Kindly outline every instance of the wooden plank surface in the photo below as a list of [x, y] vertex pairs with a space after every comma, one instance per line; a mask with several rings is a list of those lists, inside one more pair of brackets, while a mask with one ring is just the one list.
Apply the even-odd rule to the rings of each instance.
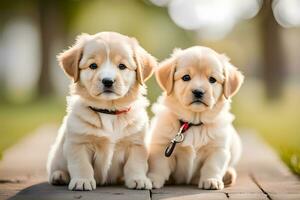
[[234, 194], [230, 194], [228, 197], [228, 199], [233, 200], [267, 200], [269, 199], [266, 194], [260, 193], [236, 193]]
[[246, 133], [242, 134], [242, 138], [244, 150], [241, 160], [237, 168], [238, 172], [238, 178], [235, 185], [222, 190], [214, 191], [201, 190], [194, 186], [167, 186], [161, 189], [151, 190], [131, 190], [127, 189], [123, 186], [98, 187], [95, 191], [89, 192], [84, 192], [68, 191], [66, 186], [57, 187], [49, 185], [46, 181], [45, 162], [50, 145], [53, 141], [55, 136], [56, 128], [52, 126], [40, 129], [34, 134], [6, 152], [0, 164], [0, 199], [27, 199], [33, 200], [37, 199], [41, 200], [46, 199], [82, 199], [133, 200], [137, 199], [144, 200], [170, 200], [225, 199], [260, 199], [265, 200], [272, 199], [276, 200], [283, 199], [300, 199], [300, 183], [299, 178], [291, 173], [274, 152], [255, 135]]
[[61, 200], [59, 199], [66, 200], [75, 200], [73, 199], [88, 200], [94, 199], [101, 200], [150, 200], [150, 190], [130, 190], [122, 186], [117, 186], [99, 187], [95, 190], [90, 192], [91, 191], [70, 191], [64, 186], [52, 186], [45, 182], [37, 184], [24, 189], [11, 198], [11, 200]]
[[295, 176], [271, 149], [255, 137], [252, 135], [244, 135], [243, 139], [245, 152], [243, 154], [245, 158], [242, 159], [240, 168], [244, 170], [249, 173], [254, 182], [260, 187], [262, 191], [268, 195], [269, 199], [300, 199], [300, 184], [299, 177]]
[[210, 190], [212, 191], [202, 190], [198, 189], [197, 186], [192, 186], [180, 185], [178, 186], [166, 186], [160, 189], [158, 189], [152, 190], [152, 200], [156, 200], [160, 199], [167, 200], [187, 200], [192, 199], [190, 200], [207, 199], [218, 199], [222, 200], [224, 199], [228, 199], [225, 193], [220, 191], [214, 190], [216, 191]]

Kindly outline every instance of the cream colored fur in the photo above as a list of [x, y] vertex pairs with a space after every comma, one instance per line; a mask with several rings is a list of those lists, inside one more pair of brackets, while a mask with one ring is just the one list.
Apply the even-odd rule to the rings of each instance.
[[[152, 182], [153, 188], [159, 188], [163, 187], [165, 183], [188, 184], [197, 184], [199, 188], [208, 189], [222, 189], [224, 184], [231, 184], [235, 181], [236, 175], [234, 167], [239, 159], [241, 152], [241, 146], [239, 137], [232, 125], [234, 117], [229, 111], [231, 98], [238, 90], [243, 81], [243, 76], [235, 67], [231, 65], [226, 57], [217, 53], [209, 48], [197, 46], [182, 50], [176, 50], [170, 58], [160, 64], [156, 72], [157, 81], [165, 92], [161, 96], [153, 107], [153, 111], [155, 115], [151, 125], [151, 141], [149, 145], [150, 152], [149, 163], [149, 171], [148, 175]], [[183, 143], [178, 143], [171, 157], [165, 157], [164, 152], [166, 147], [179, 130], [180, 126], [179, 119], [188, 122], [196, 124], [202, 122], [204, 125], [191, 127], [184, 133], [185, 137]], [[191, 103], [193, 99], [192, 92], [195, 89], [204, 89], [203, 103]], [[188, 73], [191, 77], [191, 81], [183, 81], [182, 76]], [[215, 77], [216, 83], [209, 83], [209, 77]]]
[[[49, 154], [47, 166], [50, 184], [69, 184], [69, 190], [93, 190], [97, 185], [121, 183], [125, 182], [127, 188], [144, 189], [152, 188], [150, 180], [146, 176], [148, 168], [147, 160], [148, 154], [145, 144], [145, 138], [148, 133], [148, 117], [146, 109], [149, 103], [145, 96], [144, 81], [150, 77], [156, 64], [155, 59], [139, 46], [136, 40], [120, 34], [109, 32], [104, 32], [94, 35], [81, 35], [73, 47], [59, 55], [59, 59], [62, 69], [75, 81], [71, 85], [71, 94], [67, 99], [67, 113], [60, 128], [55, 142]], [[101, 79], [103, 75], [114, 77], [115, 81], [112, 93], [105, 93], [101, 85]], [[129, 112], [118, 115], [112, 115], [95, 112], [88, 107], [90, 106], [103, 109], [120, 110], [131, 107]], [[118, 63], [125, 63], [127, 68], [123, 70], [118, 69]], [[99, 67], [94, 70], [89, 68], [90, 63], [96, 63]]]

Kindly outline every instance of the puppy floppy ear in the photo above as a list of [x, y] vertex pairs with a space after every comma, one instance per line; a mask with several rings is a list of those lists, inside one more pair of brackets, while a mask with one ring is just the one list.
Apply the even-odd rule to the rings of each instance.
[[134, 52], [134, 59], [137, 65], [136, 74], [137, 72], [137, 78], [138, 82], [142, 85], [151, 77], [154, 71], [154, 69], [157, 65], [157, 63], [156, 59], [152, 56], [144, 49], [140, 46], [135, 38], [132, 38], [134, 42], [134, 48], [133, 46]]
[[161, 63], [156, 71], [156, 78], [158, 83], [163, 90], [166, 91], [167, 95], [170, 95], [173, 89], [174, 80], [175, 66], [175, 59], [173, 58], [169, 58]]
[[240, 71], [234, 66], [230, 63], [228, 58], [224, 55], [221, 55], [222, 58], [221, 58], [224, 65], [224, 74], [225, 78], [224, 85], [224, 95], [226, 99], [227, 99], [233, 96], [237, 93], [241, 86], [244, 80], [244, 77]]
[[57, 58], [60, 66], [69, 77], [73, 78], [74, 83], [78, 81], [79, 79], [79, 63], [81, 59], [82, 55], [83, 43], [85, 39], [90, 35], [87, 34], [83, 34], [79, 36], [78, 35], [76, 42], [76, 44], [67, 50], [58, 55]]

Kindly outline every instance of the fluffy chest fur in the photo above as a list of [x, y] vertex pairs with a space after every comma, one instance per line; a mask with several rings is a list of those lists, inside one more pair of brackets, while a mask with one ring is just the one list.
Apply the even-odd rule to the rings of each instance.
[[[119, 121], [122, 121], [116, 117], [118, 116], [112, 115], [107, 114], [99, 113], [98, 114], [102, 122], [102, 127], [104, 131], [114, 139], [117, 139], [121, 132], [124, 128], [124, 124], [118, 124]], [[122, 127], [119, 125], [123, 125]]]
[[191, 147], [196, 151], [197, 151], [202, 147], [209, 144], [210, 145], [214, 146], [215, 145], [220, 146], [224, 146], [224, 147], [228, 145], [228, 135], [227, 137], [228, 130], [230, 127], [230, 123], [229, 125], [217, 126], [213, 124], [211, 125], [204, 125], [206, 124], [199, 126], [193, 126], [188, 129], [184, 134], [185, 137], [183, 143], [182, 141], [181, 146], [186, 147]]
[[[128, 136], [139, 131], [143, 123], [138, 122], [136, 118], [128, 118], [128, 114], [114, 115], [100, 113], [96, 113], [100, 119], [101, 123], [100, 134], [104, 134], [105, 136], [110, 138], [110, 140], [115, 142], [119, 140], [124, 137]], [[140, 126], [135, 128], [134, 130], [133, 125], [135, 124], [140, 125]]]
[[90, 109], [88, 105], [78, 97], [73, 96], [68, 98], [68, 114], [66, 118], [67, 122], [67, 131], [69, 135], [75, 134], [84, 135], [90, 135], [100, 137], [105, 137], [109, 138], [111, 142], [116, 142], [122, 138], [137, 134], [141, 131], [145, 129], [147, 126], [148, 117], [145, 108], [147, 104], [144, 99], [139, 100], [133, 104], [132, 103], [131, 109], [129, 112], [118, 115], [113, 115], [101, 113], [96, 112]]
[[198, 149], [202, 146], [207, 144], [213, 139], [211, 135], [208, 134], [210, 133], [205, 130], [208, 130], [204, 127], [198, 126], [200, 127], [192, 126], [184, 133], [183, 133], [185, 137], [183, 142], [181, 144], [182, 147], [189, 146], [195, 148], [193, 149]]

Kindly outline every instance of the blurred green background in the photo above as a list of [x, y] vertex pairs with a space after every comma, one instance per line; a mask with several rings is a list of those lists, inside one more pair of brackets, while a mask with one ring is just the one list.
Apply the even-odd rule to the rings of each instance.
[[[53, 123], [60, 124], [65, 113], [65, 97], [68, 93], [68, 81], [56, 61], [56, 55], [74, 42], [75, 36], [83, 32], [93, 34], [102, 31], [115, 31], [137, 38], [142, 46], [160, 61], [169, 56], [174, 48], [184, 48], [194, 45], [202, 45], [211, 47], [221, 53], [226, 53], [231, 59], [233, 64], [240, 68], [246, 76], [246, 80], [240, 92], [233, 100], [233, 112], [236, 116], [235, 125], [241, 129], [248, 129], [261, 135], [268, 143], [272, 145], [281, 157], [294, 172], [300, 174], [300, 59], [299, 55], [300, 47], [300, 28], [283, 28], [276, 23], [271, 8], [271, 1], [265, 1], [257, 15], [253, 19], [239, 21], [224, 37], [216, 39], [201, 37], [201, 31], [185, 30], [174, 23], [170, 16], [166, 7], [160, 7], [146, 0], [48, 0], [20, 0], [10, 1], [2, 0], [0, 4], [0, 155], [6, 149], [43, 124]], [[148, 96], [152, 103], [161, 92], [153, 77], [148, 83]]]

